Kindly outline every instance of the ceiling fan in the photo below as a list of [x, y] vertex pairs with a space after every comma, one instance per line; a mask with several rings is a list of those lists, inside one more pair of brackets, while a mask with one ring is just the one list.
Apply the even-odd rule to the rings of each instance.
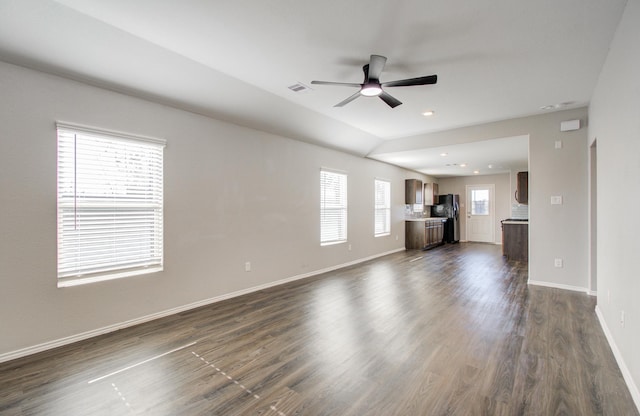
[[384, 68], [387, 58], [380, 55], [371, 55], [369, 63], [363, 66], [364, 80], [363, 84], [353, 83], [347, 83], [324, 81], [311, 81], [311, 84], [322, 85], [330, 85], [356, 87], [360, 88], [359, 91], [334, 106], [335, 107], [342, 107], [362, 95], [370, 97], [377, 96], [392, 108], [394, 108], [403, 103], [384, 91], [383, 87], [417, 86], [420, 85], [435, 84], [437, 81], [437, 75], [432, 75], [414, 78], [385, 82], [381, 83], [379, 79], [380, 75]]

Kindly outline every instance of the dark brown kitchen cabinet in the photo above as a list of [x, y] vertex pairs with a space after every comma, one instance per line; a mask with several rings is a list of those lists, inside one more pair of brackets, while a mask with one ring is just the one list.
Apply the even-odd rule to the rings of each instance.
[[405, 249], [428, 249], [443, 244], [444, 229], [444, 223], [442, 218], [437, 219], [433, 219], [405, 221]]
[[515, 194], [515, 198], [518, 203], [523, 204], [528, 204], [528, 172], [517, 172], [517, 188]]
[[428, 206], [437, 205], [438, 201], [438, 192], [439, 192], [437, 183], [424, 183], [424, 191], [423, 195], [424, 205]]
[[423, 249], [425, 242], [425, 235], [424, 231], [425, 227], [425, 223], [422, 221], [405, 221], [405, 249]]
[[413, 179], [406, 179], [405, 182], [405, 204], [423, 204], [423, 184], [421, 180]]
[[503, 255], [507, 257], [510, 260], [528, 261], [528, 223], [502, 223], [502, 239]]
[[444, 232], [444, 227], [445, 221], [441, 218], [434, 220], [427, 220], [425, 223], [425, 249], [435, 247], [443, 244]]

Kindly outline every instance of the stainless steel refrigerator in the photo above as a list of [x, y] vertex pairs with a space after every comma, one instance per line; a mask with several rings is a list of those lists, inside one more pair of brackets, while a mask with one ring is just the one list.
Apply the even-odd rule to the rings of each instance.
[[445, 224], [444, 235], [443, 241], [447, 243], [455, 243], [459, 242], [460, 238], [459, 213], [459, 195], [455, 194], [448, 194], [444, 195], [440, 195], [439, 198], [438, 204], [431, 207], [431, 217], [444, 217], [449, 218]]

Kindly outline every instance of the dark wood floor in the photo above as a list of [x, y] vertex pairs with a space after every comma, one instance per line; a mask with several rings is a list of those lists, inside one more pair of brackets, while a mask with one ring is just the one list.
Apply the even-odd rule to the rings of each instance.
[[504, 261], [497, 246], [470, 243], [444, 246], [428, 252], [407, 251], [334, 272], [233, 299], [0, 365], [0, 415], [268, 415], [638, 415], [594, 312], [594, 298], [578, 293], [540, 287], [527, 287], [527, 264]]

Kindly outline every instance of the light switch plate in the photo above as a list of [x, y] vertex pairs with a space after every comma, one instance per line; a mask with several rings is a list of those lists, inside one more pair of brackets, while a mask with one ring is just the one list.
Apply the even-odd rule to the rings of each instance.
[[563, 203], [562, 200], [562, 196], [551, 196], [551, 204], [554, 205], [560, 205]]

